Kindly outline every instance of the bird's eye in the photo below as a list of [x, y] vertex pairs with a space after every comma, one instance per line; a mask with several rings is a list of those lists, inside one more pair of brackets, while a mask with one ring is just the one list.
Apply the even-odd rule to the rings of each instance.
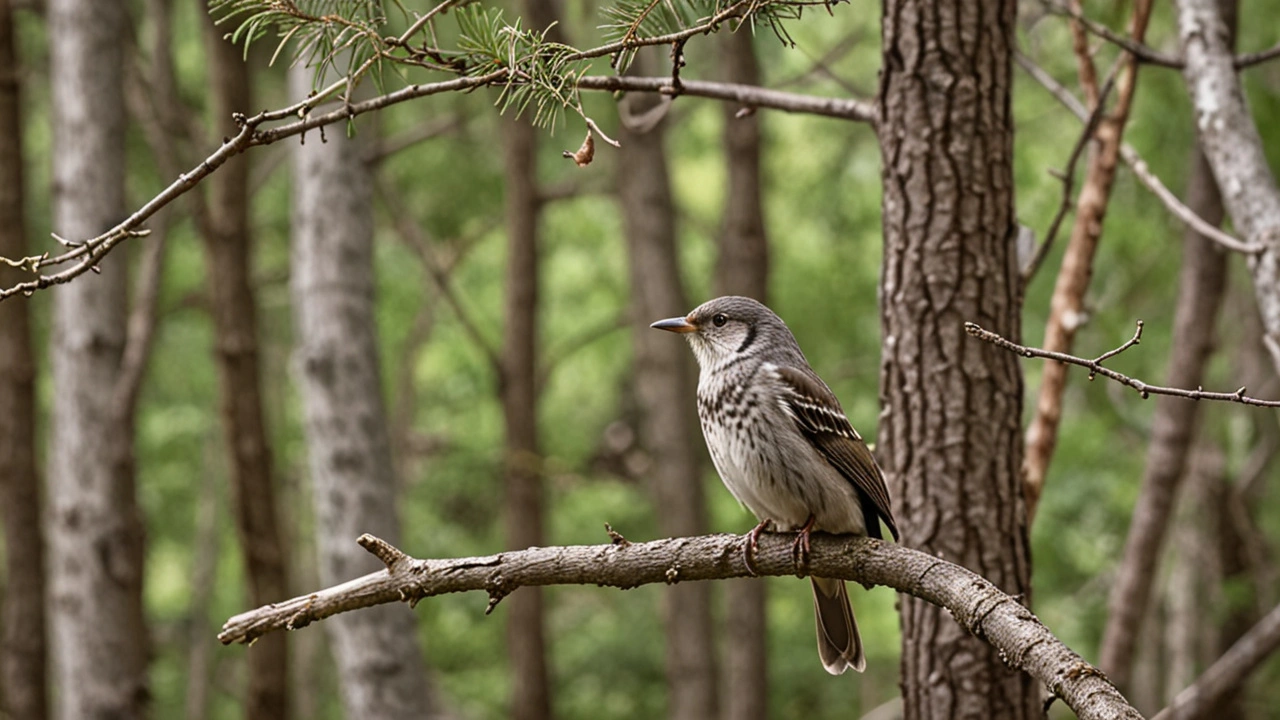
[[727, 321], [727, 317], [722, 313], [717, 313], [719, 314], [714, 315], [712, 319], [713, 324], [717, 327], [721, 327], [725, 325]]

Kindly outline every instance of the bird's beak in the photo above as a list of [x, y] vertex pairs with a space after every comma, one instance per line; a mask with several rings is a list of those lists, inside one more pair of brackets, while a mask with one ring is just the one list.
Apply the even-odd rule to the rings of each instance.
[[694, 324], [690, 323], [685, 317], [678, 317], [661, 320], [651, 324], [651, 328], [663, 330], [678, 333], [689, 333], [694, 332], [698, 329]]

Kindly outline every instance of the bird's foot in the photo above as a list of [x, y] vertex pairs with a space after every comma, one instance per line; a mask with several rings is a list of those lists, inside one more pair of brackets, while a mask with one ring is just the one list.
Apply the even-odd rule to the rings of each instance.
[[817, 518], [812, 513], [806, 522], [799, 530], [793, 544], [792, 553], [797, 575], [801, 577], [808, 575], [810, 548], [810, 535]]
[[767, 518], [763, 520], [748, 533], [745, 540], [743, 550], [744, 563], [751, 576], [758, 576], [755, 566], [754, 558], [758, 550], [758, 538], [761, 532], [767, 531], [772, 523], [771, 519]]

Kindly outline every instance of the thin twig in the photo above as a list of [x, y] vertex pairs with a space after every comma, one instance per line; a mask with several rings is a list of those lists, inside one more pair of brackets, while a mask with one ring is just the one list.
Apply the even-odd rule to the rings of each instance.
[[1246, 69], [1266, 62], [1275, 58], [1280, 57], [1280, 44], [1276, 45], [1263, 51], [1238, 55], [1235, 59], [1234, 64], [1237, 69]]
[[[1137, 150], [1127, 143], [1123, 143], [1120, 149], [1121, 158], [1144, 186], [1158, 198], [1170, 213], [1202, 235], [1230, 250], [1247, 254], [1261, 253], [1265, 248], [1265, 243], [1244, 241], [1206, 221], [1186, 205], [1152, 172]], [[1020, 51], [1015, 51], [1015, 60], [1021, 68], [1082, 122], [1090, 118], [1090, 113], [1076, 97], [1033, 60]]]
[[1062, 223], [1073, 204], [1073, 197], [1077, 163], [1084, 149], [1093, 138], [1099, 122], [1105, 114], [1107, 98], [1114, 84], [1119, 64], [1117, 63], [1112, 69], [1105, 83], [1099, 91], [1099, 100], [1086, 120], [1084, 128], [1073, 147], [1066, 164], [1066, 169], [1061, 176], [1063, 189], [1061, 201], [1042, 242], [1022, 273], [1022, 283], [1024, 287], [1030, 283], [1047, 257], [1053, 245]]
[[1052, 14], [1068, 17], [1092, 34], [1117, 46], [1131, 54], [1140, 62], [1178, 70], [1184, 66], [1180, 58], [1158, 51], [1145, 44], [1112, 30], [1105, 25], [1088, 18], [1076, 7], [1062, 4], [1051, 0], [1045, 3], [1047, 10]]
[[[755, 107], [810, 114], [869, 123], [874, 123], [877, 114], [876, 103], [856, 99], [819, 97], [740, 84], [686, 79], [682, 79], [680, 94], [729, 101]], [[578, 83], [578, 88], [591, 90], [656, 92], [669, 95], [675, 94], [670, 77], [596, 76], [583, 76]]]
[[1142, 325], [1140, 320], [1134, 337], [1118, 348], [1091, 360], [1072, 355], [1019, 345], [972, 322], [966, 322], [963, 326], [969, 335], [1025, 357], [1047, 359], [1078, 366], [1088, 369], [1090, 378], [1100, 375], [1133, 389], [1145, 400], [1152, 394], [1199, 400], [1231, 402], [1261, 407], [1280, 407], [1280, 400], [1263, 400], [1245, 395], [1246, 388], [1242, 387], [1234, 392], [1209, 392], [1199, 388], [1193, 390], [1153, 385], [1104, 367], [1101, 362], [1112, 357], [1140, 342]]

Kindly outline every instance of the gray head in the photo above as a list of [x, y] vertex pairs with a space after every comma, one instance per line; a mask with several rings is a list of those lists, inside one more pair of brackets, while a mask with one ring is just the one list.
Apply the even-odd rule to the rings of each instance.
[[793, 335], [782, 319], [764, 305], [750, 298], [738, 296], [725, 296], [708, 301], [694, 309], [687, 316], [667, 319], [653, 323], [650, 327], [683, 334], [689, 342], [700, 365], [704, 370], [717, 368], [726, 363], [746, 357], [756, 357], [773, 362], [804, 362], [804, 358]]

